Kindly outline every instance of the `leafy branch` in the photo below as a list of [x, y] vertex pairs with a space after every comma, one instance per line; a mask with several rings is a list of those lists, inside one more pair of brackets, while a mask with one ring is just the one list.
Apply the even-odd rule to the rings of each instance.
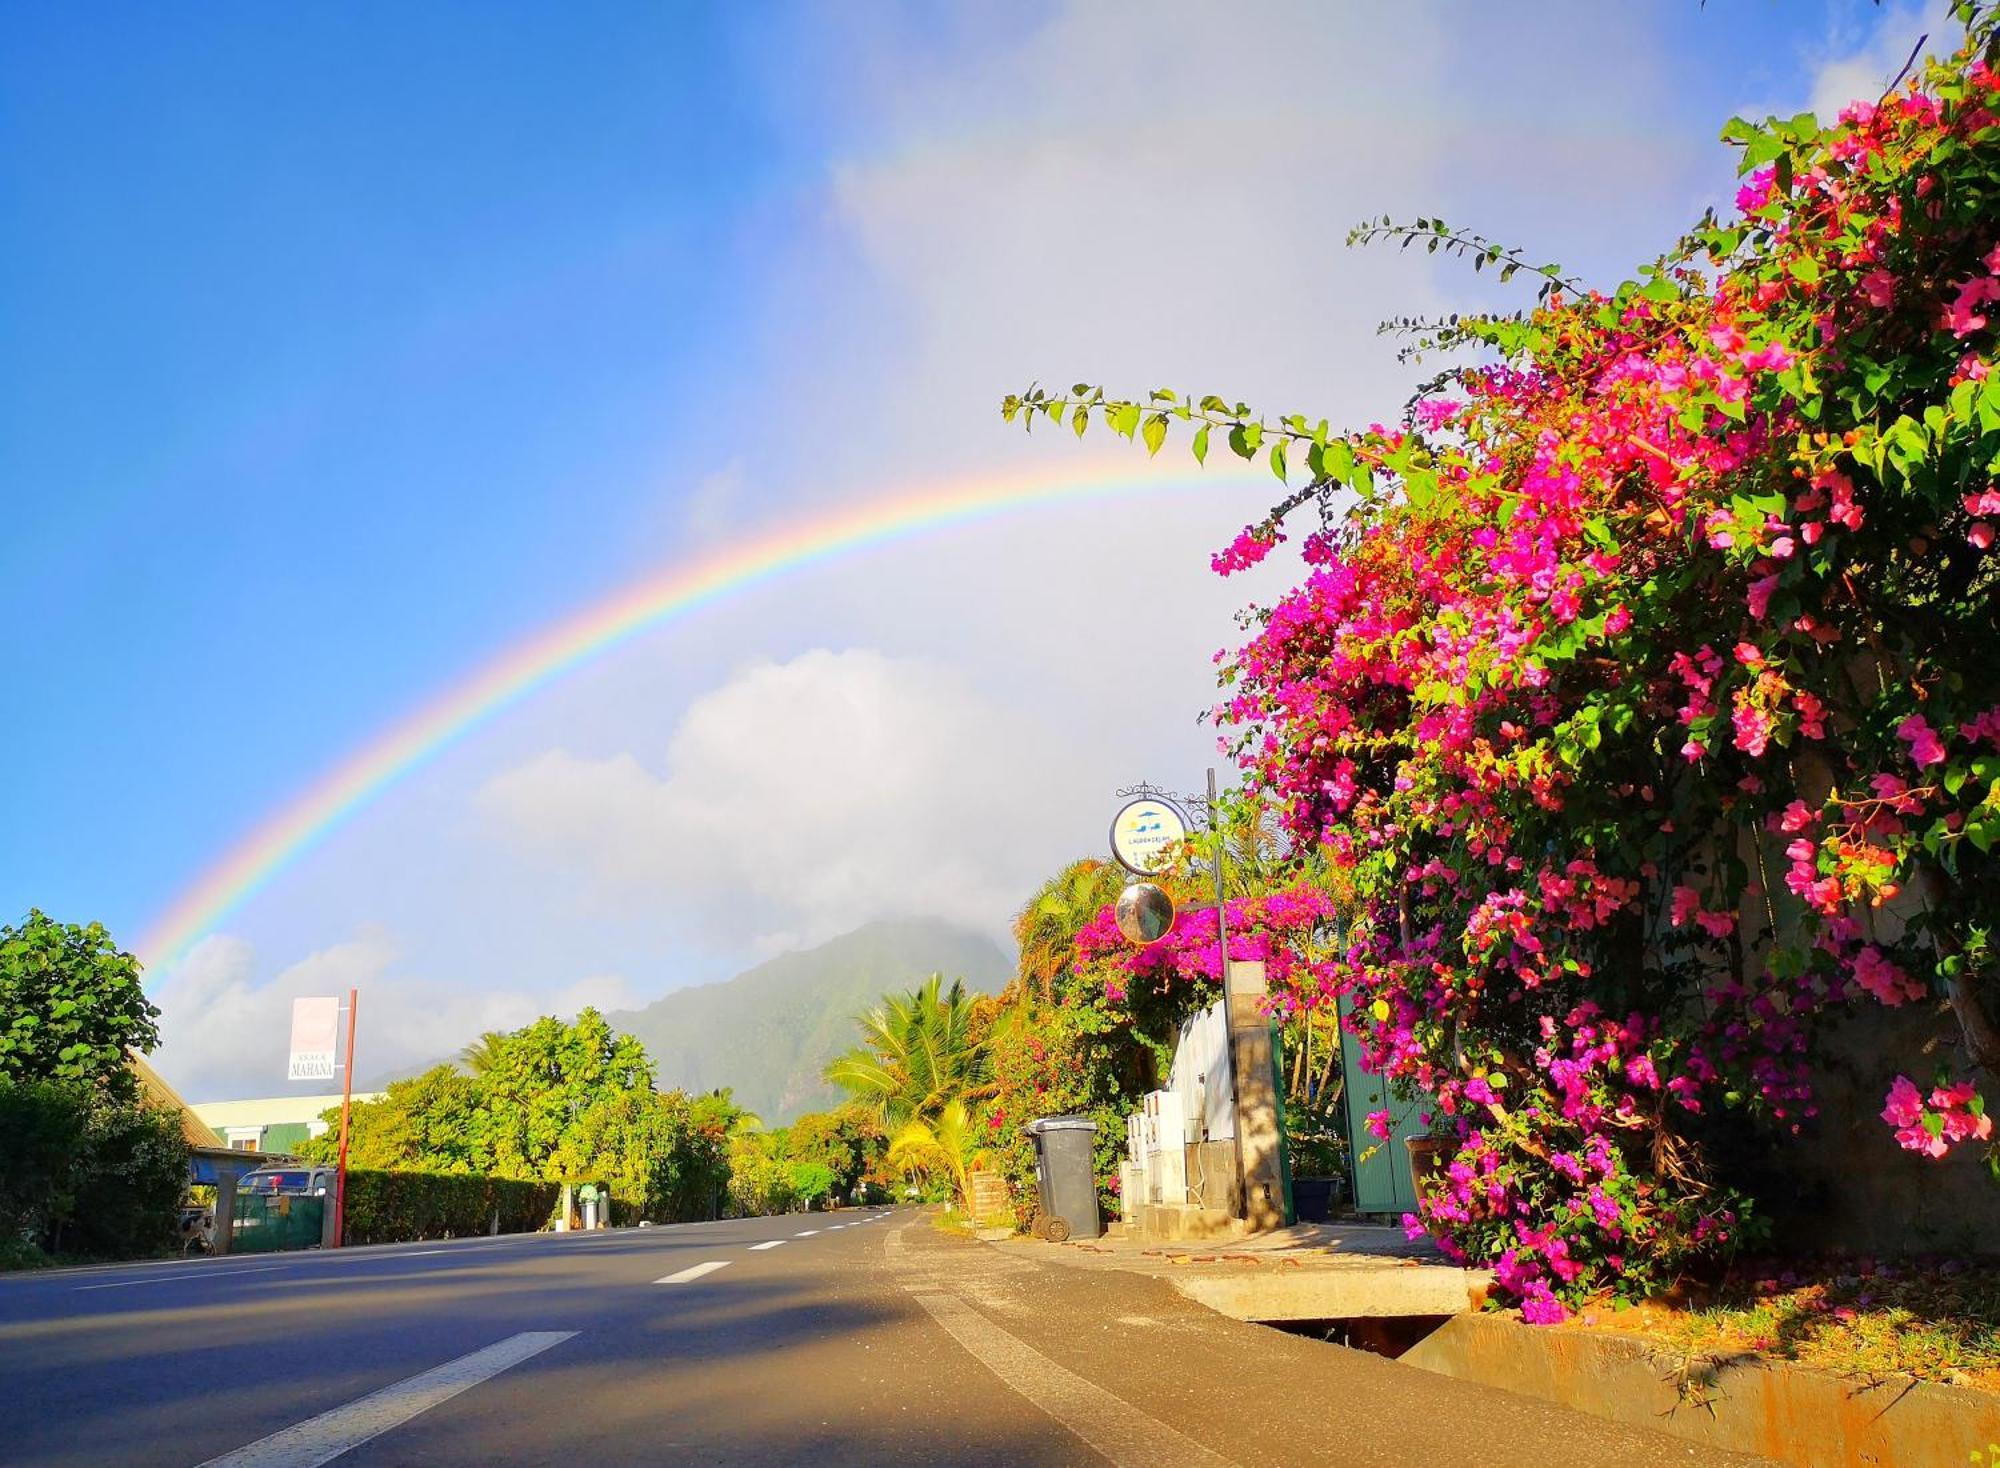
[[1065, 395], [1054, 395], [1037, 385], [1003, 399], [1001, 410], [1006, 422], [1018, 421], [1031, 432], [1037, 417], [1068, 426], [1082, 438], [1094, 416], [1114, 432], [1130, 440], [1144, 442], [1150, 455], [1159, 452], [1174, 421], [1195, 425], [1189, 448], [1198, 463], [1206, 463], [1214, 430], [1221, 429], [1228, 449], [1245, 462], [1263, 458], [1276, 478], [1289, 485], [1295, 451], [1302, 451], [1306, 470], [1314, 483], [1335, 481], [1361, 491], [1373, 472], [1355, 459], [1351, 446], [1322, 417], [1316, 423], [1297, 413], [1273, 420], [1254, 416], [1248, 405], [1211, 394], [1198, 398], [1163, 388], [1152, 391], [1144, 401], [1108, 397], [1102, 388], [1079, 383]]
[[1534, 264], [1516, 248], [1496, 243], [1475, 232], [1453, 228], [1440, 218], [1420, 218], [1410, 224], [1397, 224], [1386, 214], [1381, 219], [1366, 221], [1350, 230], [1346, 242], [1351, 247], [1393, 240], [1403, 249], [1422, 242], [1428, 254], [1443, 253], [1471, 261], [1475, 272], [1496, 265], [1500, 282], [1507, 283], [1524, 270], [1543, 279], [1537, 290], [1537, 301], [1545, 301], [1559, 289], [1581, 296], [1587, 292], [1582, 282], [1565, 274], [1557, 264]]

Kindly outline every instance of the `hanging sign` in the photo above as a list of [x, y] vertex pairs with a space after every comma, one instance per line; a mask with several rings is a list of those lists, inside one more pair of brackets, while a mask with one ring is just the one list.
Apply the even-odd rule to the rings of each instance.
[[1161, 869], [1167, 861], [1171, 848], [1188, 837], [1189, 828], [1186, 816], [1173, 803], [1154, 797], [1142, 797], [1130, 801], [1118, 811], [1111, 826], [1110, 845], [1115, 859], [1128, 870], [1140, 875], [1149, 875]]
[[331, 1080], [336, 1072], [336, 1039], [339, 1015], [338, 997], [304, 997], [294, 999], [288, 1071], [289, 1080]]

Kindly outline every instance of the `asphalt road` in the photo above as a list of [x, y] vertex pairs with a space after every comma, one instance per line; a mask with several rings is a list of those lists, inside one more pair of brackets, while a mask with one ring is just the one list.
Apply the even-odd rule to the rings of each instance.
[[875, 1464], [1458, 1464], [1699, 1464], [1744, 1462], [1344, 1349], [1214, 1317], [1155, 1280], [1039, 1264], [939, 1234], [913, 1212], [851, 1211], [592, 1234], [546, 1235], [61, 1272], [0, 1279], [0, 1462], [15, 1464], [374, 1468], [378, 1465]]

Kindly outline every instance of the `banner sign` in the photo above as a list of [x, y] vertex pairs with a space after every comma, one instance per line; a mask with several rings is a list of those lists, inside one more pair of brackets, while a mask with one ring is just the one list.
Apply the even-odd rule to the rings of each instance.
[[288, 1073], [289, 1080], [331, 1080], [335, 1074], [336, 1047], [339, 1013], [338, 997], [307, 997], [294, 999]]

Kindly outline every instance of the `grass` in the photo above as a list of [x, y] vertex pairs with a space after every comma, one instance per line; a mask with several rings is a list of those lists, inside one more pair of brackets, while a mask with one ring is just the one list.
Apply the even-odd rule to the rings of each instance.
[[1739, 1269], [1716, 1288], [1679, 1301], [1583, 1311], [1582, 1324], [1663, 1341], [1692, 1357], [1755, 1353], [1845, 1374], [1872, 1377], [1900, 1373], [1925, 1380], [2000, 1390], [2000, 1266], [1936, 1260], [1885, 1262], [1862, 1259]]

